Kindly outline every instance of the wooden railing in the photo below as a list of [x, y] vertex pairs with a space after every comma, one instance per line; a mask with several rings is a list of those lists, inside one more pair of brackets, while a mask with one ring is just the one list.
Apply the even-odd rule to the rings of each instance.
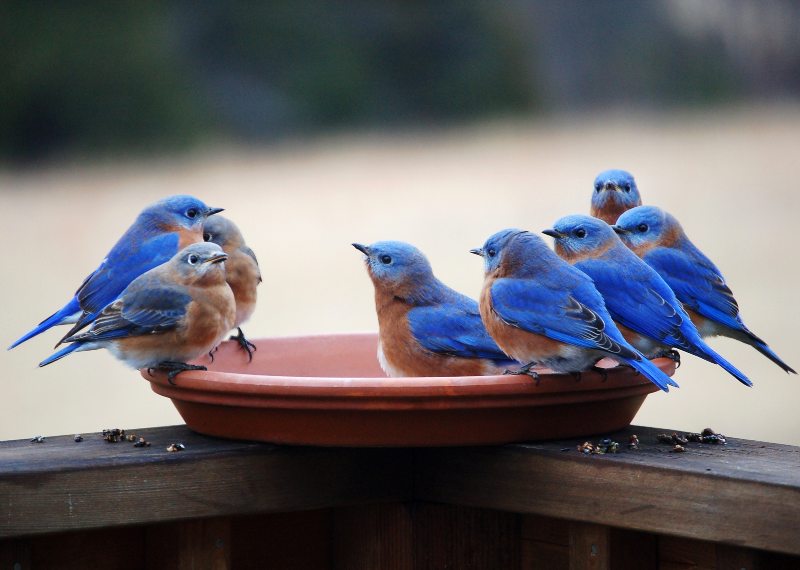
[[[607, 436], [621, 444], [618, 454], [585, 455], [576, 451], [577, 440], [476, 448], [362, 449], [288, 447], [221, 440], [198, 435], [181, 426], [131, 430], [151, 442], [151, 447], [135, 448], [131, 442], [108, 443], [95, 433], [76, 443], [71, 436], [47, 438], [43, 443], [12, 441], [0, 443], [0, 569], [79, 568], [303, 568], [415, 569], [644, 568], [800, 568], [800, 448], [728, 438], [727, 445], [690, 444], [682, 454], [656, 441], [656, 433], [668, 431], [637, 427]], [[629, 450], [626, 443], [634, 432], [641, 442], [639, 450]], [[166, 452], [168, 444], [181, 442], [183, 451]]]

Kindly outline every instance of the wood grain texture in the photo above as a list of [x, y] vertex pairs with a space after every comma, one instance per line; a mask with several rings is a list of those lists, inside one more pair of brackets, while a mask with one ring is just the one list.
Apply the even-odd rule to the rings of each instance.
[[411, 570], [415, 568], [414, 563], [412, 524], [412, 507], [407, 504], [397, 504], [367, 505], [334, 509], [333, 526], [333, 568], [352, 570], [369, 570], [377, 568], [384, 570]]
[[[229, 441], [197, 435], [182, 426], [169, 427], [134, 430], [153, 443], [149, 448], [135, 449], [130, 442], [111, 444], [104, 442], [98, 434], [86, 435], [83, 442], [75, 443], [70, 436], [49, 438], [43, 444], [32, 444], [26, 441], [0, 443], [0, 538], [71, 530], [261, 512], [293, 511], [372, 502], [409, 500], [411, 491], [411, 455], [409, 450], [292, 448], [253, 443]], [[176, 453], [165, 452], [167, 444], [182, 441], [187, 449]]]
[[458, 506], [419, 503], [414, 506], [413, 518], [414, 522], [414, 570], [436, 570], [446, 568], [466, 568], [476, 570], [512, 569], [520, 568], [520, 530], [519, 517], [514, 513], [484, 510]]
[[[621, 443], [623, 453], [587, 456], [574, 451], [578, 440], [547, 442], [489, 448], [417, 450], [415, 456], [415, 497], [420, 500], [515, 511], [728, 544], [795, 554], [800, 554], [797, 530], [800, 526], [800, 448], [728, 438], [728, 445], [689, 444], [687, 453], [669, 453], [670, 447], [656, 442], [656, 434], [666, 430], [633, 427], [609, 436]], [[635, 433], [642, 444], [637, 452], [625, 449], [629, 436]]]

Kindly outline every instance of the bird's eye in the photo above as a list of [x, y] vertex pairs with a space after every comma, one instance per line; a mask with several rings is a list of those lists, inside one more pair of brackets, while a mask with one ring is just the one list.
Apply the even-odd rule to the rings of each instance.
[[623, 187], [624, 187], [625, 192], [630, 192], [631, 190], [631, 184], [629, 183], [625, 183]]
[[388, 265], [392, 263], [392, 257], [388, 255], [382, 255], [380, 258], [381, 263]]
[[496, 255], [496, 250], [492, 248], [491, 248], [487, 250], [486, 253], [488, 257], [495, 257]]
[[206, 242], [211, 242], [213, 235], [207, 232], [203, 234], [203, 240]]
[[574, 231], [574, 235], [578, 238], [581, 239], [585, 237], [586, 233], [585, 229], [581, 228], [579, 228]]
[[188, 263], [191, 265], [195, 265], [199, 260], [199, 256], [195, 254], [191, 254], [187, 259]]
[[638, 225], [637, 228], [639, 232], [644, 233], [648, 231], [649, 227], [646, 223], [642, 223]]
[[194, 208], [189, 208], [191, 209], [187, 210], [186, 215], [189, 219], [195, 219], [198, 215], [198, 210]]

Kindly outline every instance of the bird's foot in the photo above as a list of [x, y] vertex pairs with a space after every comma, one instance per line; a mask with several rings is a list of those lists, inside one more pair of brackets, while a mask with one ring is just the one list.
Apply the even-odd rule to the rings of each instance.
[[679, 352], [674, 349], [670, 349], [672, 350], [665, 351], [661, 356], [668, 358], [674, 362], [677, 368], [679, 368], [681, 364], [681, 356]]
[[537, 386], [538, 386], [541, 380], [539, 374], [531, 369], [536, 363], [532, 362], [522, 366], [516, 370], [505, 369], [504, 375], [526, 375], [531, 377], [535, 381]]
[[247, 352], [248, 356], [249, 362], [252, 362], [252, 355], [257, 349], [256, 345], [246, 339], [242, 330], [240, 327], [237, 327], [238, 333], [239, 334], [230, 336], [230, 340], [234, 340], [238, 343], [241, 348]]
[[602, 376], [602, 382], [603, 382], [607, 381], [608, 377], [608, 372], [606, 368], [604, 368], [596, 366], [592, 366], [591, 369], [592, 370], [596, 372]]
[[181, 362], [173, 361], [164, 361], [159, 363], [156, 368], [167, 373], [167, 377], [168, 381], [171, 385], [175, 385], [174, 378], [180, 373], [184, 371], [195, 370], [207, 371], [207, 367], [200, 365], [193, 365]]

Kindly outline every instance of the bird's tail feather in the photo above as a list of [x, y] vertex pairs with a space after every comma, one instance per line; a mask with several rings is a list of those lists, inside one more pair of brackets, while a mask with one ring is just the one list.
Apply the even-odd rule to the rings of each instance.
[[7, 348], [10, 350], [56, 325], [74, 323], [76, 314], [80, 314], [81, 310], [77, 300], [74, 296], [63, 308], [44, 320], [32, 330], [25, 334]]
[[797, 372], [782, 360], [776, 353], [771, 350], [767, 344], [762, 341], [760, 342], [751, 339], [749, 343], [752, 346], [762, 354], [781, 368], [786, 372], [789, 373], [797, 374]]
[[625, 361], [631, 366], [645, 376], [662, 390], [668, 392], [670, 387], [668, 386], [679, 387], [677, 383], [673, 380], [650, 361], [644, 358], [640, 360], [634, 360], [632, 359]]
[[43, 367], [63, 358], [69, 354], [77, 350], [83, 346], [81, 343], [74, 343], [67, 346], [53, 354], [48, 357], [39, 363], [39, 367]]
[[743, 384], [749, 387], [752, 387], [752, 381], [733, 365], [704, 342], [696, 342], [697, 347], [703, 350], [702, 352], [698, 351], [697, 355], [710, 362], [717, 364], [738, 380]]

